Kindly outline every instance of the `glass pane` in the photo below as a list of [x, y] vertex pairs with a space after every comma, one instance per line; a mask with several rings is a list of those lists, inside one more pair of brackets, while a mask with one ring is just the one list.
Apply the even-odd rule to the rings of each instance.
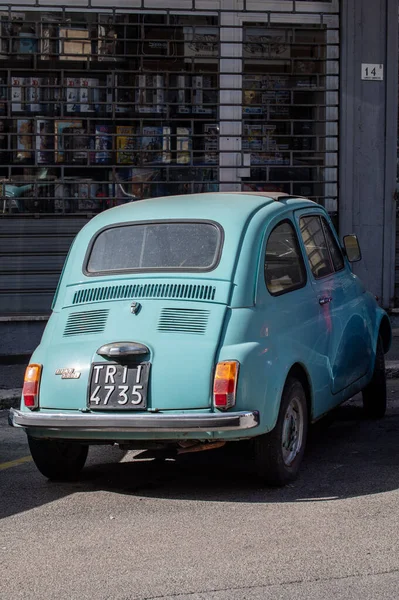
[[303, 261], [299, 248], [297, 238], [292, 225], [288, 222], [284, 222], [276, 227], [271, 233], [267, 243], [265, 262], [265, 279], [267, 288], [271, 294], [275, 295], [298, 288], [305, 284], [305, 277]]
[[334, 269], [330, 259], [330, 255], [327, 246], [326, 240], [322, 226], [320, 217], [316, 216], [309, 216], [300, 219], [300, 225], [301, 233], [305, 248], [312, 272], [316, 279], [326, 276], [334, 272]]
[[209, 270], [215, 267], [220, 249], [221, 237], [219, 228], [209, 223], [164, 223], [122, 226], [110, 228], [102, 232], [95, 240], [88, 262], [87, 271], [93, 273], [156, 269], [161, 270]]
[[336, 271], [342, 270], [344, 267], [344, 259], [340, 248], [335, 238], [327, 221], [323, 217], [323, 224], [328, 246], [334, 266]]

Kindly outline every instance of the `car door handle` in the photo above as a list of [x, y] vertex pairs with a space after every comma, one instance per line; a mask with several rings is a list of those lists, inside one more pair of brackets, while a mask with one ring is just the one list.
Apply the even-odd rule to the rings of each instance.
[[332, 301], [332, 297], [323, 297], [319, 299], [319, 303], [320, 305], [324, 305], [330, 303]]

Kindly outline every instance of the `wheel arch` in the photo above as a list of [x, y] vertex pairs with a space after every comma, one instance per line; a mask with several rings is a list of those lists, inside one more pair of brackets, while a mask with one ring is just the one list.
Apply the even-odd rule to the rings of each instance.
[[379, 328], [379, 335], [381, 335], [384, 351], [384, 355], [388, 352], [391, 346], [392, 338], [392, 331], [390, 321], [387, 315], [384, 315], [381, 320]]
[[295, 363], [290, 369], [288, 373], [287, 377], [294, 377], [298, 379], [301, 383], [304, 389], [306, 397], [308, 413], [308, 419], [311, 423], [313, 416], [313, 397], [312, 388], [309, 375], [307, 371], [303, 365], [299, 363]]

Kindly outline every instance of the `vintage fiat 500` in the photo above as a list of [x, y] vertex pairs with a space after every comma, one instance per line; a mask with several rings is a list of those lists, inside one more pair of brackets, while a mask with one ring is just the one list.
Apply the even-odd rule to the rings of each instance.
[[223, 443], [250, 439], [252, 465], [267, 484], [282, 485], [296, 477], [304, 454], [308, 425], [361, 390], [365, 412], [371, 419], [384, 416], [386, 405], [384, 356], [391, 344], [390, 320], [351, 270], [349, 262], [361, 259], [356, 236], [347, 236], [342, 247], [325, 210], [311, 201], [275, 193], [212, 193], [145, 200], [117, 207], [94, 217], [75, 238], [61, 276], [48, 325], [26, 371], [20, 409], [11, 411], [10, 422], [26, 430], [33, 459], [44, 476], [55, 479], [76, 477], [85, 464], [89, 445], [108, 443], [134, 449], [165, 449], [168, 453], [214, 448]]

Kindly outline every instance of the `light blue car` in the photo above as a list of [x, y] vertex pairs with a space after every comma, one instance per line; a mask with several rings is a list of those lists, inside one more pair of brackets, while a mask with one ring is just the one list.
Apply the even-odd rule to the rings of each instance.
[[11, 410], [12, 425], [26, 428], [32, 456], [39, 470], [50, 479], [76, 478], [85, 463], [89, 445], [108, 443], [131, 449], [164, 449], [168, 454], [213, 449], [229, 442], [251, 439], [253, 463], [265, 484], [282, 485], [296, 478], [304, 453], [309, 425], [361, 390], [366, 414], [373, 419], [383, 417], [386, 407], [385, 355], [391, 344], [391, 325], [386, 314], [351, 270], [349, 262], [361, 259], [356, 236], [347, 236], [342, 249], [325, 209], [310, 201], [279, 193], [237, 193], [213, 193], [150, 199], [114, 208], [94, 217], [78, 234], [70, 250], [53, 303], [53, 311], [41, 341], [26, 372], [20, 410]]

